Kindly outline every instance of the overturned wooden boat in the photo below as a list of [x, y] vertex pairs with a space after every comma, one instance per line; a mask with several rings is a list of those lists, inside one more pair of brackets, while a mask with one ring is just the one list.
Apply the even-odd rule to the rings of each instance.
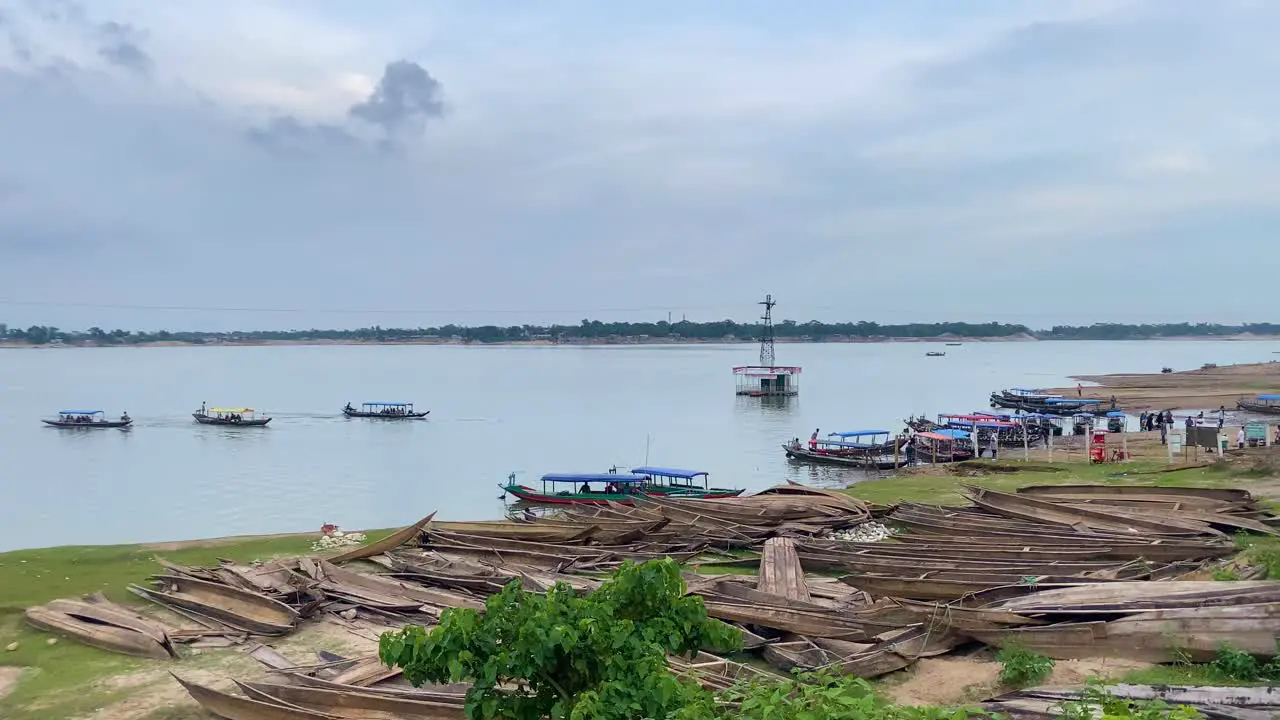
[[130, 626], [137, 624], [126, 619], [122, 624], [109, 623], [100, 618], [105, 616], [120, 621], [109, 612], [99, 614], [85, 607], [86, 603], [63, 602], [54, 607], [36, 606], [27, 608], [24, 614], [26, 621], [32, 626], [70, 638], [87, 645], [109, 651], [139, 657], [164, 660], [176, 658], [177, 654], [167, 639], [157, 640], [152, 631], [143, 632]]
[[336, 715], [312, 711], [300, 707], [262, 701], [230, 694], [190, 681], [171, 673], [174, 678], [202, 708], [219, 717], [228, 720], [341, 720]]
[[153, 578], [159, 589], [131, 586], [135, 591], [156, 602], [194, 612], [239, 630], [260, 635], [283, 635], [294, 631], [298, 617], [297, 611], [285, 604], [260, 594], [221, 584], [178, 575], [163, 575]]
[[432, 520], [436, 513], [434, 511], [418, 521], [395, 532], [383, 539], [351, 550], [329, 558], [329, 561], [335, 564], [369, 557], [390, 551], [415, 539]]
[[464, 717], [464, 698], [460, 696], [445, 701], [407, 698], [402, 696], [392, 696], [363, 692], [340, 691], [326, 688], [268, 683], [237, 682], [237, 686], [249, 698], [271, 703], [283, 703], [313, 711], [345, 717], [391, 717], [409, 720], [458, 720]]

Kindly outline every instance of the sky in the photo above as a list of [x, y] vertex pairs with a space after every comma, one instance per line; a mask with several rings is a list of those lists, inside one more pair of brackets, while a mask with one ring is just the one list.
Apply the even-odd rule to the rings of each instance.
[[538, 323], [673, 318], [752, 320], [765, 293], [775, 296], [778, 319], [1056, 323], [1277, 320], [1265, 293], [1280, 267], [1280, 147], [1277, 143], [1280, 4], [1253, 0], [818, 0], [790, 7], [764, 0], [616, 3], [395, 0], [225, 0], [215, 3], [138, 0], [0, 0], [0, 324], [205, 330]]

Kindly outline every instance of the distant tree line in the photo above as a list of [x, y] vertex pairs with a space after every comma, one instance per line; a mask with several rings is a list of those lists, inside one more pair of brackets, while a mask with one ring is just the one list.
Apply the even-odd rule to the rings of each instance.
[[[378, 326], [348, 330], [233, 331], [229, 332], [105, 330], [99, 327], [70, 331], [50, 326], [34, 325], [22, 330], [0, 323], [0, 339], [38, 345], [54, 343], [105, 345], [132, 345], [167, 341], [199, 344], [233, 341], [295, 341], [322, 340], [380, 342], [445, 341], [485, 343], [542, 340], [555, 342], [673, 340], [713, 341], [758, 340], [762, 327], [757, 323], [737, 323], [731, 320], [704, 322], [606, 322], [585, 319], [576, 325], [461, 326], [452, 324], [439, 327], [389, 328]], [[1139, 325], [1106, 323], [1083, 326], [1055, 326], [1048, 330], [1034, 331], [1022, 324], [945, 322], [900, 324], [798, 322], [786, 319], [775, 325], [775, 335], [780, 340], [813, 341], [944, 338], [948, 337], [993, 338], [1029, 337], [1050, 340], [1129, 340], [1174, 337], [1207, 337], [1245, 334], [1280, 335], [1280, 324], [1262, 323], [1231, 325], [1204, 323], [1144, 324]]]

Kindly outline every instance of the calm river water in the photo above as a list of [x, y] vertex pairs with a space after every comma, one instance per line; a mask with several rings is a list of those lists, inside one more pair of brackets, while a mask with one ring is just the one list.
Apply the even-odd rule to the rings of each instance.
[[[709, 470], [715, 484], [761, 489], [785, 480], [840, 485], [866, 477], [857, 472], [792, 466], [784, 458], [779, 444], [814, 430], [899, 429], [907, 414], [979, 411], [992, 388], [1064, 385], [1068, 374], [1122, 372], [1270, 360], [1280, 342], [1045, 342], [971, 344], [946, 348], [946, 358], [927, 358], [924, 353], [943, 346], [911, 343], [779, 345], [778, 362], [804, 366], [800, 396], [780, 403], [735, 397], [731, 366], [752, 362], [757, 349], [750, 345], [569, 347], [331, 346], [0, 350], [0, 551], [24, 547], [152, 541], [318, 529], [326, 521], [351, 529], [403, 525], [437, 508], [440, 519], [482, 519], [502, 516], [499, 484], [513, 470], [529, 485], [547, 472], [598, 472], [645, 463]], [[64, 431], [43, 427], [39, 419], [68, 408], [128, 412], [137, 420], [130, 431]], [[204, 400], [211, 406], [252, 406], [276, 418], [268, 429], [198, 427], [189, 415]], [[338, 410], [348, 401], [412, 401], [432, 412], [425, 422], [345, 420]]]

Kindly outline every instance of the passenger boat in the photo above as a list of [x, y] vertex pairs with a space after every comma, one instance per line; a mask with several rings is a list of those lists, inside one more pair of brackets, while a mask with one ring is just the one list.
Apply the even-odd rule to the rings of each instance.
[[969, 460], [974, 457], [973, 444], [963, 430], [943, 428], [929, 432], [921, 432], [914, 435], [917, 458], [920, 462], [935, 463], [945, 463]]
[[1280, 414], [1280, 395], [1270, 394], [1256, 396], [1254, 399], [1242, 399], [1237, 402], [1237, 409], [1245, 411], [1266, 414]]
[[254, 409], [250, 408], [207, 408], [202, 404], [200, 410], [196, 411], [193, 416], [197, 423], [208, 425], [233, 426], [240, 427], [260, 427], [265, 426], [273, 419], [269, 417], [258, 417]]
[[643, 487], [648, 478], [642, 475], [606, 473], [594, 474], [548, 474], [541, 477], [541, 490], [517, 483], [513, 472], [502, 490], [522, 501], [533, 504], [560, 505], [605, 505], [611, 503], [631, 505], [637, 497], [643, 494]]
[[[743, 493], [745, 489], [714, 488], [709, 486], [709, 473], [704, 471], [647, 466], [630, 469], [630, 474], [643, 476], [647, 479], [642, 490], [647, 494], [678, 497], [710, 499], [735, 497]], [[696, 484], [701, 478], [701, 485]]]
[[925, 354], [928, 357], [943, 357], [947, 354], [943, 351], [930, 351]]
[[400, 403], [366, 402], [358, 410], [349, 403], [342, 410], [345, 416], [351, 418], [365, 418], [389, 420], [418, 419], [426, 417], [430, 411], [415, 412], [413, 403]]
[[904, 451], [900, 452], [898, 460], [893, 459], [892, 454], [884, 455], [850, 455], [844, 456], [824, 454], [810, 450], [794, 442], [782, 446], [788, 459], [800, 462], [808, 462], [869, 470], [890, 470], [902, 468], [909, 464]]
[[125, 411], [118, 420], [106, 420], [104, 411], [98, 410], [61, 410], [56, 419], [45, 419], [41, 421], [48, 425], [56, 428], [89, 429], [125, 428], [130, 427], [133, 421]]

